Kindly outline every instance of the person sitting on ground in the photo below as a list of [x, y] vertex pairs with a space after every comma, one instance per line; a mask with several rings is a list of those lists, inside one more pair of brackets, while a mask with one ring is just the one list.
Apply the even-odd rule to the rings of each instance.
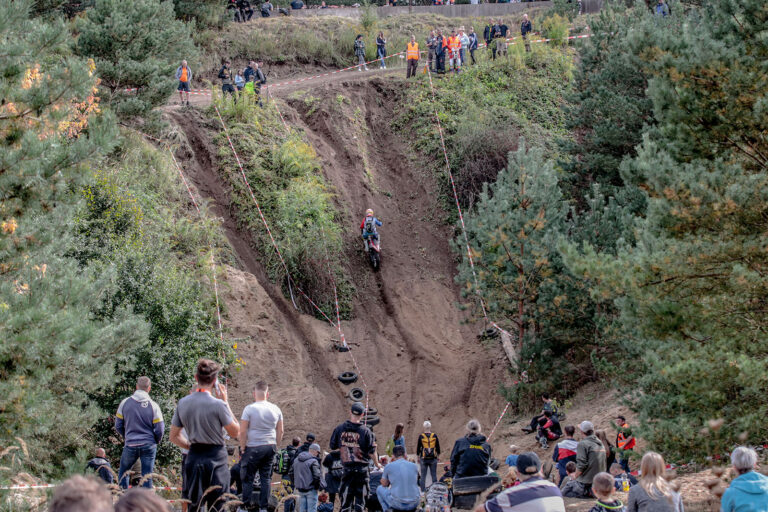
[[628, 485], [630, 488], [638, 483], [638, 481], [635, 477], [628, 473], [624, 471], [621, 465], [617, 463], [615, 463], [610, 466], [609, 470], [611, 474], [614, 478], [614, 485], [617, 490], [623, 490], [623, 482], [627, 481]]
[[487, 474], [492, 450], [490, 445], [487, 441], [485, 436], [481, 434], [481, 426], [479, 420], [473, 419], [467, 423], [466, 428], [467, 432], [465, 436], [457, 440], [454, 445], [450, 459], [452, 469], [454, 478], [461, 478], [473, 476], [482, 476]]
[[96, 478], [77, 475], [66, 480], [55, 489], [48, 510], [50, 512], [113, 512], [112, 496], [108, 488]]
[[369, 238], [378, 242], [380, 238], [378, 233], [377, 228], [383, 225], [381, 221], [375, 217], [372, 209], [368, 209], [366, 212], [365, 217], [362, 221], [360, 227], [362, 237], [366, 242]]
[[509, 488], [520, 484], [520, 482], [517, 471], [516, 466], [510, 466], [506, 474], [502, 479], [502, 485], [504, 489]]
[[513, 444], [509, 446], [509, 455], [506, 457], [505, 462], [509, 467], [516, 467], [516, 463], [520, 449], [517, 445]]
[[529, 434], [537, 431], [539, 425], [539, 421], [546, 416], [543, 415], [547, 410], [553, 413], [555, 417], [559, 422], [559, 419], [557, 415], [557, 411], [554, 405], [553, 401], [547, 393], [543, 393], [541, 396], [543, 402], [543, 406], [540, 413], [532, 418], [529, 427], [522, 427], [523, 432]]
[[260, 9], [262, 18], [263, 17], [270, 17], [273, 9], [273, 7], [272, 3], [268, 0], [262, 4]]
[[453, 478], [453, 473], [451, 468], [450, 463], [446, 463], [444, 467], [444, 471], [443, 475], [439, 478], [438, 482], [444, 483], [450, 487], [451, 482]]
[[573, 484], [576, 484], [575, 475], [576, 469], [576, 465], [575, 461], [569, 461], [565, 467], [566, 473], [565, 477], [561, 479], [559, 487], [564, 497], [569, 497], [565, 494], [566, 489], [571, 490], [573, 489]]
[[611, 474], [604, 472], [600, 472], [595, 476], [593, 481], [592, 490], [598, 500], [589, 512], [626, 512], [626, 508], [620, 500], [615, 495], [616, 490], [614, 486], [614, 479]]
[[290, 3], [292, 9], [294, 10], [298, 10], [306, 8], [304, 2], [301, 0], [292, 0]]
[[114, 508], [115, 512], [170, 512], [171, 508], [165, 500], [150, 490], [143, 488], [132, 488], [122, 495]]
[[318, 497], [318, 503], [317, 512], [334, 512], [334, 507], [333, 503], [329, 502], [329, 496], [327, 492], [321, 492]]
[[604, 472], [606, 468], [606, 457], [605, 448], [603, 444], [595, 435], [594, 425], [589, 421], [584, 421], [578, 426], [584, 437], [577, 445], [576, 470], [576, 480], [580, 485], [581, 496], [572, 496], [575, 497], [590, 498], [592, 495], [591, 490], [594, 477], [599, 473]]
[[520, 484], [506, 489], [491, 500], [477, 506], [473, 512], [497, 512], [530, 511], [565, 512], [565, 505], [560, 491], [555, 484], [543, 478], [541, 471], [541, 462], [538, 456], [533, 452], [526, 452], [518, 456], [516, 469], [521, 480]]
[[298, 512], [315, 512], [317, 509], [318, 493], [322, 483], [321, 467], [318, 459], [321, 449], [318, 444], [314, 443], [309, 446], [307, 450], [299, 453], [291, 468], [295, 489], [298, 493]]
[[575, 431], [575, 427], [571, 425], [567, 425], [564, 430], [566, 438], [559, 442], [555, 447], [552, 458], [555, 463], [556, 461], [561, 483], [566, 475], [566, 465], [570, 462], [576, 460], [577, 448], [578, 444], [574, 438]]
[[93, 458], [88, 461], [85, 468], [92, 471], [97, 474], [99, 478], [109, 485], [115, 482], [114, 472], [113, 471], [110, 463], [106, 458], [106, 453], [104, 449], [99, 447], [95, 449]]
[[536, 437], [542, 448], [547, 449], [549, 441], [553, 441], [559, 439], [562, 435], [562, 431], [558, 421], [551, 411], [544, 411], [544, 417], [540, 421], [537, 435]]
[[249, 0], [237, 0], [237, 6], [239, 10], [241, 18], [241, 21], [245, 22], [250, 20], [252, 17], [254, 12]]
[[[755, 450], [744, 446], [740, 446], [733, 450], [730, 457], [733, 469], [739, 476], [732, 480], [730, 485], [721, 498], [721, 512], [763, 512], [768, 511], [768, 477], [755, 471], [757, 464], [757, 454]], [[645, 459], [641, 463], [641, 470], [645, 472], [645, 467], [642, 463]], [[643, 482], [641, 478], [641, 486]]]
[[376, 492], [383, 511], [408, 511], [415, 510], [418, 506], [420, 501], [419, 474], [417, 465], [406, 459], [405, 445], [395, 445], [393, 449], [394, 460], [384, 468], [380, 484]]

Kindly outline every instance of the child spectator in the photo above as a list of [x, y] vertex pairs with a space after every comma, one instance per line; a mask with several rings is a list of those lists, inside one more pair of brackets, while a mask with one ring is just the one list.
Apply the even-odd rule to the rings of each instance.
[[507, 473], [502, 480], [502, 485], [505, 489], [519, 485], [520, 481], [519, 482], [518, 474], [516, 466], [510, 466]]
[[575, 461], [569, 461], [565, 467], [566, 475], [561, 479], [559, 487], [560, 487], [561, 491], [567, 487], [569, 483], [575, 481], [576, 464]]
[[333, 512], [334, 508], [333, 504], [329, 502], [329, 496], [326, 492], [322, 492], [318, 497], [318, 503], [317, 512]]
[[[611, 465], [610, 470], [611, 475], [614, 477], [614, 485], [617, 490], [621, 490], [627, 493], [630, 487], [636, 485], [638, 482], [636, 478], [630, 474], [624, 471], [620, 463], [615, 463]], [[629, 487], [625, 488], [624, 489], [623, 483], [626, 479]]]
[[589, 512], [626, 512], [626, 508], [621, 501], [614, 496], [616, 491], [614, 484], [614, 478], [610, 473], [602, 472], [597, 474], [594, 478], [592, 486], [592, 490], [598, 500]]
[[510, 454], [506, 457], [505, 462], [509, 467], [515, 467], [516, 465], [519, 452], [519, 447], [513, 444], [509, 446], [509, 450]]
[[242, 91], [243, 88], [245, 84], [245, 79], [244, 79], [242, 71], [237, 71], [237, 73], [234, 79], [234, 82], [237, 89], [237, 91]]

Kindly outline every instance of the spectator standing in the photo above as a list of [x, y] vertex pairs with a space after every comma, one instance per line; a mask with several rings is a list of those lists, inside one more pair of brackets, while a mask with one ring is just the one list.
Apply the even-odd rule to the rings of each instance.
[[177, 69], [175, 76], [179, 82], [177, 88], [179, 95], [181, 104], [184, 105], [184, 93], [186, 93], [186, 103], [189, 107], [190, 84], [192, 77], [192, 72], [185, 59]]
[[262, 4], [260, 9], [261, 13], [261, 16], [265, 18], [271, 16], [271, 12], [273, 11], [273, 4], [268, 0]]
[[171, 510], [167, 502], [162, 498], [153, 492], [142, 488], [132, 488], [120, 497], [114, 508], [115, 512], [170, 512]]
[[416, 41], [415, 35], [411, 35], [410, 43], [407, 43], [406, 55], [407, 61], [407, 71], [406, 78], [415, 77], [418, 68], [419, 54], [419, 47]]
[[411, 511], [417, 509], [420, 501], [420, 491], [418, 483], [419, 473], [417, 465], [405, 459], [406, 453], [404, 445], [396, 445], [393, 449], [394, 460], [385, 466], [377, 492], [377, 496], [384, 511]]
[[385, 59], [387, 55], [386, 50], [386, 39], [383, 34], [383, 32], [379, 32], [376, 40], [377, 48], [377, 55], [380, 60], [380, 69], [386, 69]]
[[365, 44], [362, 38], [362, 34], [358, 34], [355, 40], [354, 45], [354, 50], [355, 54], [358, 59], [358, 70], [363, 72], [363, 69], [368, 70], [365, 58]]
[[115, 480], [110, 462], [106, 458], [106, 451], [102, 448], [96, 448], [94, 452], [94, 457], [87, 462], [86, 469], [92, 471], [103, 481], [108, 484], [112, 484]]
[[502, 55], [506, 57], [507, 53], [508, 44], [506, 38], [507, 38], [509, 29], [507, 25], [503, 23], [503, 19], [499, 19], [497, 23], [497, 27], [496, 46], [497, 55], [501, 56]]
[[328, 453], [323, 460], [322, 465], [326, 468], [325, 483], [325, 488], [329, 495], [329, 502], [333, 507], [335, 504], [337, 494], [338, 496], [343, 471], [343, 467], [339, 450], [335, 450]]
[[492, 58], [495, 59], [495, 53], [496, 55], [495, 47], [492, 43], [494, 31], [494, 27], [495, 23], [491, 18], [488, 23], [484, 29], [483, 35], [487, 50], [492, 53]]
[[661, 17], [666, 17], [670, 15], [670, 11], [669, 7], [664, 0], [659, 0], [654, 10], [654, 15]]
[[463, 67], [466, 63], [466, 54], [469, 47], [469, 36], [465, 32], [464, 26], [459, 29], [459, 38], [461, 46], [460, 49], [460, 58], [461, 64]]
[[245, 80], [241, 71], [237, 71], [237, 74], [235, 75], [234, 80], [235, 86], [238, 92], [242, 90], [245, 84]]
[[[768, 512], [768, 477], [755, 471], [757, 464], [757, 452], [753, 449], [741, 446], [733, 450], [731, 457], [732, 467], [739, 476], [732, 480], [721, 499], [721, 512]], [[641, 462], [641, 471], [644, 467]]]
[[315, 433], [308, 432], [305, 437], [305, 441], [297, 450], [297, 456], [302, 453], [308, 451], [311, 445], [315, 443], [316, 437]]
[[617, 450], [619, 463], [624, 471], [628, 473], [630, 472], [629, 463], [629, 457], [628, 452], [632, 451], [636, 445], [636, 441], [633, 435], [629, 424], [624, 416], [620, 415], [616, 418], [618, 429], [616, 441], [616, 448]]
[[532, 24], [527, 14], [523, 14], [523, 20], [521, 24], [521, 35], [524, 42], [526, 52], [530, 52], [531, 50], [530, 46], [530, 42], [528, 38], [528, 34], [532, 32]]
[[[179, 400], [172, 421], [170, 440], [180, 448], [189, 450], [184, 467], [185, 478], [187, 483], [191, 510], [201, 510], [204, 504], [211, 510], [218, 511], [224, 509], [224, 500], [219, 499], [230, 487], [230, 476], [224, 431], [232, 438], [238, 438], [241, 429], [229, 405], [227, 387], [217, 381], [221, 366], [217, 363], [207, 359], [199, 359], [195, 376], [197, 384], [195, 392]], [[183, 428], [186, 433], [186, 440], [180, 435]], [[208, 490], [213, 486], [219, 486], [219, 489]]]
[[533, 452], [527, 452], [518, 456], [516, 469], [520, 480], [519, 484], [508, 488], [494, 498], [476, 507], [474, 512], [516, 512], [520, 511], [545, 512], [565, 512], [565, 505], [559, 489], [555, 484], [543, 478], [541, 471], [541, 462], [538, 456]]
[[510, 468], [515, 468], [519, 452], [519, 447], [513, 444], [509, 446], [509, 455], [506, 457], [505, 462]]
[[55, 489], [48, 510], [50, 512], [113, 512], [112, 496], [108, 488], [95, 478], [88, 478], [77, 475], [66, 480]]
[[598, 473], [605, 472], [606, 466], [606, 450], [602, 442], [596, 437], [593, 424], [589, 421], [584, 421], [578, 426], [584, 437], [577, 445], [576, 465], [577, 469], [575, 474], [577, 482], [581, 485], [581, 493], [582, 497], [590, 497], [593, 479]]
[[616, 490], [614, 484], [614, 479], [611, 474], [604, 472], [600, 472], [594, 477], [592, 490], [597, 499], [595, 504], [589, 512], [627, 512], [626, 508], [620, 500], [615, 497]]
[[268, 383], [259, 380], [254, 387], [253, 395], [254, 402], [245, 407], [240, 420], [239, 439], [242, 456], [241, 463], [241, 476], [243, 487], [243, 502], [253, 509], [253, 484], [256, 473], [260, 477], [259, 509], [263, 512], [267, 511], [270, 492], [270, 486], [274, 459], [277, 452], [277, 445], [281, 443], [284, 430], [282, 413], [279, 407], [268, 401], [269, 393]]
[[613, 446], [609, 441], [605, 430], [601, 429], [596, 431], [595, 434], [605, 447], [606, 453], [606, 468], [610, 468], [611, 465], [615, 462], [616, 458], [616, 452]]
[[436, 37], [434, 29], [433, 31], [430, 31], [429, 35], [426, 40], [426, 43], [428, 51], [428, 60], [427, 64], [430, 72], [435, 72], [436, 46]]
[[431, 483], [437, 482], [437, 467], [441, 450], [438, 436], [431, 431], [432, 423], [428, 420], [423, 423], [424, 431], [419, 435], [416, 452], [420, 463], [421, 487], [421, 491], [426, 491], [426, 485], [427, 471], [429, 471], [431, 479]]
[[393, 450], [395, 446], [401, 446], [405, 447], [405, 439], [403, 434], [404, 428], [404, 424], [398, 423], [395, 428], [394, 432], [387, 444], [386, 452], [389, 457], [393, 457]]
[[[314, 443], [309, 446], [307, 451], [299, 453], [292, 466], [291, 470], [293, 475], [294, 487], [298, 494], [299, 512], [316, 512], [318, 503], [318, 495], [322, 480], [321, 469], [318, 459], [321, 450], [318, 444]], [[262, 484], [262, 489], [264, 489], [264, 480], [261, 480]]]
[[467, 425], [467, 434], [455, 442], [451, 456], [451, 467], [454, 478], [460, 478], [474, 476], [486, 476], [491, 456], [491, 446], [487, 441], [485, 436], [481, 434], [481, 426], [478, 420], [472, 418]]
[[231, 94], [234, 98], [235, 91], [232, 73], [229, 61], [225, 61], [220, 69], [218, 74], [218, 78], [222, 80], [222, 93], [225, 97], [227, 93]]
[[576, 460], [578, 442], [574, 439], [575, 427], [571, 425], [567, 425], [565, 428], [565, 439], [559, 442], [555, 447], [553, 454], [553, 460], [557, 465], [561, 483], [566, 476], [567, 472], [566, 467], [569, 462]]
[[478, 47], [478, 38], [476, 33], [474, 27], [471, 27], [469, 36], [469, 47], [468, 47], [472, 63], [474, 66], [476, 63], [475, 55], [474, 54]]
[[[164, 431], [164, 421], [162, 413], [158, 405], [150, 399], [151, 381], [147, 376], [140, 376], [137, 380], [136, 389], [133, 395], [121, 401], [116, 413], [115, 428], [124, 440], [124, 446], [121, 457], [118, 478], [119, 485], [124, 489], [128, 488], [129, 482], [125, 474], [134, 464], [137, 460], [141, 460], [141, 472], [142, 478], [154, 472], [154, 464], [158, 445], [162, 439]], [[152, 488], [152, 478], [147, 478], [142, 486]]]
[[361, 402], [354, 402], [350, 409], [350, 419], [337, 426], [332, 434], [330, 444], [331, 450], [339, 450], [343, 468], [340, 490], [341, 496], [341, 512], [363, 512], [368, 488], [368, 466], [372, 455], [376, 452], [375, 437], [367, 426], [360, 424], [366, 409]]
[[445, 63], [447, 43], [441, 31], [437, 29], [436, 33], [435, 42], [436, 72], [439, 74], [445, 74]]

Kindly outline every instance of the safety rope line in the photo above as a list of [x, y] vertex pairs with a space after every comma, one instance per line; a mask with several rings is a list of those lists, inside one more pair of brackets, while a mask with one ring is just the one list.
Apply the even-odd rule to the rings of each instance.
[[498, 418], [487, 439], [489, 441], [493, 436], [502, 419], [505, 415], [511, 404], [511, 402], [507, 402], [502, 412]]

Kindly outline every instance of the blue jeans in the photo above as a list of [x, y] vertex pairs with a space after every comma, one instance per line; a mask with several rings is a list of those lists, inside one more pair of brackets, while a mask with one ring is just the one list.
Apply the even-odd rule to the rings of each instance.
[[318, 500], [318, 490], [305, 491], [307, 492], [298, 491], [299, 500], [298, 501], [298, 512], [317, 512]]
[[[129, 478], [126, 474], [138, 459], [141, 463], [141, 472], [142, 478], [146, 475], [153, 473], [157, 447], [156, 443], [151, 445], [135, 446], [124, 446], [120, 461], [118, 477], [119, 484], [122, 488], [127, 489], [129, 484]], [[152, 488], [152, 479], [150, 477], [144, 482], [143, 487]]]
[[391, 487], [379, 486], [376, 491], [377, 497], [381, 506], [383, 511], [393, 510], [402, 511], [411, 511], [417, 509], [420, 502], [418, 498], [412, 503], [406, 503], [393, 499], [391, 495]]
[[378, 47], [377, 50], [377, 55], [380, 60], [381, 64], [381, 67], [385, 67], [386, 49], [384, 48]]

